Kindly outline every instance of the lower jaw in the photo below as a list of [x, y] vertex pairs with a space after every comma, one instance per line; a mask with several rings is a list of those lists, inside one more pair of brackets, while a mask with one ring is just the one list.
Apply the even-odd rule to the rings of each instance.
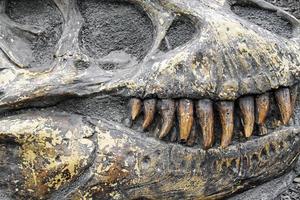
[[[167, 144], [156, 139], [150, 138], [126, 128], [100, 120], [98, 125], [99, 129], [98, 143], [100, 144], [99, 151], [99, 158], [98, 162], [105, 162], [107, 166], [115, 166], [116, 164], [122, 167], [123, 176], [120, 176], [114, 187], [112, 183], [101, 183], [101, 185], [106, 185], [112, 193], [132, 199], [146, 198], [151, 199], [217, 199], [233, 194], [238, 191], [246, 189], [267, 181], [281, 175], [291, 169], [295, 164], [300, 153], [300, 126], [282, 128], [266, 136], [229, 146], [227, 149], [215, 148], [206, 151], [194, 148], [186, 147], [179, 144]], [[107, 172], [101, 172], [101, 177], [110, 176]], [[104, 197], [100, 193], [95, 196]]]

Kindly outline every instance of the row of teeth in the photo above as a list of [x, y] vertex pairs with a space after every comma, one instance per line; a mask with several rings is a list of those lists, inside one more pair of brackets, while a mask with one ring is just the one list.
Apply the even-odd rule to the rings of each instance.
[[[188, 99], [181, 99], [177, 100], [169, 99], [162, 99], [159, 108], [157, 108], [158, 101], [155, 99], [149, 99], [143, 100], [136, 98], [132, 98], [130, 101], [130, 109], [132, 121], [136, 120], [142, 111], [144, 112], [144, 119], [142, 127], [145, 131], [150, 127], [154, 120], [156, 112], [158, 112], [162, 120], [162, 124], [158, 136], [161, 140], [171, 133], [177, 114], [177, 117], [179, 125], [179, 138], [181, 142], [194, 142], [195, 134], [197, 134], [193, 127], [194, 120], [198, 120], [200, 126], [203, 139], [203, 148], [208, 149], [212, 147], [215, 141], [215, 132], [214, 127], [215, 123], [214, 106], [219, 113], [220, 123], [222, 128], [221, 143], [221, 147], [224, 148], [228, 147], [232, 142], [234, 130], [234, 107], [235, 103], [232, 101], [220, 101], [215, 104], [209, 99], [204, 99], [195, 101]], [[238, 99], [238, 103], [241, 114], [241, 119], [243, 126], [243, 133], [246, 138], [250, 138], [253, 134], [255, 123], [259, 126], [260, 134], [262, 135], [266, 134], [267, 130], [265, 124], [268, 113], [270, 109], [270, 93], [266, 93], [258, 96], [246, 96]], [[280, 88], [274, 92], [275, 97], [281, 116], [281, 120], [284, 125], [288, 124], [294, 110], [298, 91], [298, 84], [289, 88]]]

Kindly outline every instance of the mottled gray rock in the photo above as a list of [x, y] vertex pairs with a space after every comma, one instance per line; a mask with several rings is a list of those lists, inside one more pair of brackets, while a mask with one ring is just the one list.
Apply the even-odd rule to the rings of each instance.
[[243, 193], [235, 196], [235, 197], [230, 198], [227, 200], [270, 200], [274, 199], [283, 192], [292, 184], [294, 179], [296, 176], [295, 172], [291, 172], [281, 177], [275, 179], [258, 187]]

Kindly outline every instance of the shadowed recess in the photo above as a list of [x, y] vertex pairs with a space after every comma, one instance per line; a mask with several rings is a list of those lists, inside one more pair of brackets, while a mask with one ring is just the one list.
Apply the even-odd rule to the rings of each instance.
[[6, 144], [2, 143], [0, 143], [0, 157], [2, 158], [0, 164], [0, 188], [1, 196], [0, 194], [1, 199], [6, 199], [5, 196], [8, 199], [18, 199], [17, 195], [17, 191], [11, 190], [13, 189], [9, 187], [9, 183], [15, 183], [18, 188], [22, 183], [20, 180], [22, 175], [20, 169], [16, 166], [21, 165], [20, 151], [21, 153], [21, 147], [14, 143], [10, 141], [6, 141], [5, 140]]
[[191, 19], [186, 16], [178, 16], [174, 21], [168, 31], [166, 36], [161, 45], [160, 48], [162, 51], [166, 51], [171, 50], [184, 44], [191, 40], [195, 33], [196, 33], [196, 29]]
[[255, 24], [260, 26], [265, 29], [271, 32], [287, 38], [291, 38], [293, 36], [292, 34], [293, 28], [291, 24], [290, 23], [279, 16], [274, 12], [251, 6], [238, 5], [234, 4], [231, 8], [234, 13], [243, 18]]
[[16, 22], [26, 25], [33, 25], [37, 27], [42, 29], [44, 31], [39, 35], [28, 35], [23, 32], [20, 33], [19, 37], [26, 39], [30, 45], [34, 57], [29, 67], [39, 68], [43, 68], [48, 67], [53, 60], [55, 51], [55, 47], [60, 38], [62, 33], [62, 29], [63, 19], [60, 12], [54, 3], [50, 0], [8, 0], [6, 12], [9, 17]]
[[123, 51], [135, 57], [139, 60], [143, 59], [152, 46], [153, 38], [153, 31], [152, 22], [142, 10], [133, 4], [118, 1], [94, 0], [86, 0], [78, 2], [82, 14], [85, 20], [83, 27], [80, 34], [80, 47], [85, 53], [94, 58], [103, 57], [115, 51]]
[[266, 1], [280, 7], [285, 8], [283, 9], [289, 12], [299, 19], [300, 19], [300, 1], [298, 0], [264, 0]]

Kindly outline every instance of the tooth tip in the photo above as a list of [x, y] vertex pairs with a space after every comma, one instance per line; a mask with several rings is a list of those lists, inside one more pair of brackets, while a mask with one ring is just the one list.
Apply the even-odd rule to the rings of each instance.
[[180, 138], [180, 142], [182, 143], [186, 143], [188, 139], [189, 138]]
[[168, 133], [166, 132], [161, 131], [162, 132], [160, 132], [158, 137], [160, 138], [158, 139], [162, 139], [166, 137]]
[[282, 89], [278, 89], [275, 93], [276, 98], [278, 105], [281, 116], [281, 120], [284, 125], [286, 125], [288, 124], [290, 119], [292, 115], [292, 107], [291, 96], [290, 89], [288, 88], [280, 88]]
[[208, 150], [212, 148], [212, 145], [204, 145], [203, 148], [204, 150]]
[[221, 144], [221, 148], [224, 149], [228, 148], [230, 144]]
[[148, 128], [148, 126], [144, 124], [142, 126], [143, 131], [147, 130]]
[[136, 98], [132, 98], [130, 101], [131, 117], [131, 118], [133, 121], [136, 120], [141, 111], [142, 103], [142, 101], [141, 100]]

